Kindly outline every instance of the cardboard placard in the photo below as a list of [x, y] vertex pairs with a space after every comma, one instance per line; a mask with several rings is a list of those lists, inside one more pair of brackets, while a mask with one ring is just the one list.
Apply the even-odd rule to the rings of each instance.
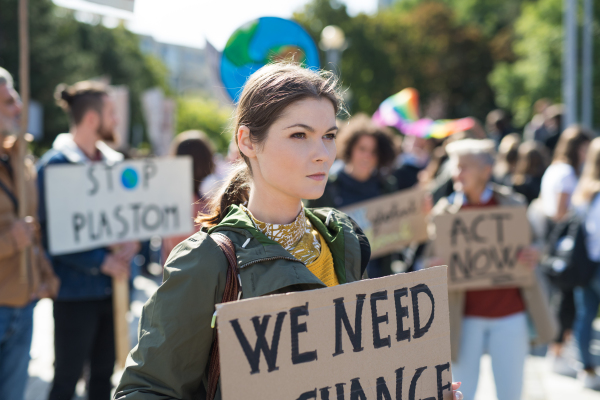
[[423, 242], [428, 239], [426, 217], [423, 211], [423, 207], [425, 192], [419, 188], [414, 188], [383, 196], [340, 209], [354, 219], [363, 230], [368, 239], [371, 246], [371, 257], [376, 258], [402, 249], [413, 242]]
[[450, 337], [446, 266], [411, 273], [401, 274], [323, 289], [262, 297], [217, 305], [217, 313], [221, 375], [221, 391], [223, 400], [310, 400], [345, 399], [349, 400], [406, 399], [423, 399], [448, 400], [452, 398]]
[[169, 236], [190, 233], [193, 229], [192, 214], [193, 210], [192, 161], [189, 156], [176, 158], [127, 161], [112, 165], [101, 163], [79, 164], [61, 164], [51, 165], [46, 169], [45, 192], [47, 216], [47, 234], [50, 254], [56, 255], [87, 250], [133, 240], [146, 240], [156, 235]]
[[517, 261], [518, 253], [531, 244], [531, 233], [526, 208], [520, 207], [489, 207], [473, 210], [458, 211], [458, 213], [440, 215], [433, 218], [436, 234], [434, 241], [435, 257], [440, 257], [448, 266], [448, 282], [449, 290], [476, 289], [485, 289], [493, 287], [519, 287], [530, 286], [535, 279], [533, 270]]

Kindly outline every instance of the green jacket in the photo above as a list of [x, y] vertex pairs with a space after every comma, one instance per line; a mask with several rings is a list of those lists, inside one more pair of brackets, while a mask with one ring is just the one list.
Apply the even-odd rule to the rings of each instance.
[[[271, 294], [322, 288], [326, 287], [303, 263], [295, 258], [281, 246], [257, 230], [246, 213], [236, 206], [231, 206], [223, 222], [207, 231], [200, 231], [175, 247], [167, 260], [164, 270], [164, 282], [144, 306], [139, 326], [139, 343], [128, 356], [126, 367], [115, 395], [117, 399], [137, 400], [166, 399], [204, 399], [207, 382], [206, 370], [215, 332], [210, 326], [215, 306], [222, 299], [228, 264], [223, 252], [211, 238], [209, 234], [217, 231], [226, 234], [234, 244], [241, 276], [243, 299]], [[306, 215], [328, 244], [333, 257], [335, 271], [341, 284], [360, 280], [370, 255], [368, 242], [359, 227], [346, 215], [336, 210], [327, 208], [309, 210], [305, 208]], [[219, 386], [215, 399], [222, 399]]]

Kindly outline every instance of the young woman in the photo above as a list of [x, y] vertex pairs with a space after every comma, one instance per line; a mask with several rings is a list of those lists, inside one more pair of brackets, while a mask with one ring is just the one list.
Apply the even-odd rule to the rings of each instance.
[[572, 126], [565, 130], [561, 135], [555, 150], [552, 162], [544, 174], [542, 179], [540, 196], [542, 200], [543, 209], [547, 217], [556, 221], [560, 221], [566, 215], [570, 205], [570, 198], [577, 184], [578, 178], [584, 163], [587, 151], [592, 135], [580, 126]]
[[[585, 219], [586, 242], [589, 259], [600, 264], [600, 196], [597, 196], [600, 192], [600, 138], [596, 138], [590, 144], [582, 175], [578, 185], [573, 195], [573, 204], [575, 208]], [[592, 326], [600, 305], [600, 267], [592, 280], [586, 287], [577, 287], [575, 291], [576, 317], [574, 329], [580, 353], [580, 359], [583, 365], [582, 379], [584, 387], [600, 391], [600, 377], [596, 374], [590, 347], [593, 331]]]
[[510, 184], [515, 192], [519, 193], [525, 196], [528, 204], [538, 197], [540, 192], [542, 177], [547, 167], [548, 161], [548, 152], [546, 147], [539, 142], [531, 140], [532, 141], [526, 141], [520, 144], [518, 150], [518, 157], [515, 169], [515, 173], [511, 176]]
[[[336, 115], [340, 108], [340, 99], [333, 76], [318, 74], [295, 65], [273, 64], [262, 68], [249, 78], [240, 97], [235, 120], [235, 137], [243, 162], [210, 205], [210, 212], [199, 217], [204, 229], [175, 247], [165, 266], [164, 283], [145, 305], [140, 324], [139, 344], [131, 353], [116, 394], [117, 399], [177, 399], [206, 398], [207, 368], [215, 331], [210, 327], [215, 306], [222, 298], [227, 267], [226, 257], [209, 234], [217, 232], [227, 235], [234, 244], [241, 273], [243, 299], [269, 294], [321, 288], [360, 280], [370, 255], [369, 245], [360, 229], [344, 214], [332, 209], [304, 209], [300, 199], [317, 199], [323, 194], [329, 169], [335, 158]], [[218, 387], [215, 399], [222, 398]]]
[[518, 158], [518, 148], [521, 142], [520, 134], [512, 133], [504, 136], [499, 145], [493, 172], [493, 178], [496, 183], [503, 185], [509, 186], [512, 175], [514, 174]]
[[[204, 132], [196, 130], [189, 130], [181, 133], [177, 135], [172, 144], [171, 153], [172, 156], [189, 156], [192, 158], [193, 168], [192, 184], [194, 189], [193, 194], [193, 219], [200, 213], [206, 212], [207, 201], [203, 193], [201, 193], [201, 185], [208, 176], [215, 171], [214, 152], [212, 144]], [[181, 235], [165, 238], [163, 238], [161, 251], [163, 259], [165, 261], [173, 249], [176, 245], [198, 230], [196, 226], [194, 230], [187, 235]]]
[[[563, 131], [558, 140], [551, 165], [547, 169], [542, 178], [540, 196], [542, 211], [547, 220], [546, 232], [550, 232], [554, 222], [562, 220], [566, 216], [571, 204], [571, 197], [577, 185], [580, 173], [585, 161], [587, 151], [592, 135], [580, 126], [574, 125]], [[578, 371], [562, 356], [563, 345], [570, 335], [576, 314], [573, 290], [561, 290], [557, 288], [552, 295], [552, 303], [560, 324], [560, 331], [551, 348], [550, 355], [553, 359], [553, 372], [574, 377]]]

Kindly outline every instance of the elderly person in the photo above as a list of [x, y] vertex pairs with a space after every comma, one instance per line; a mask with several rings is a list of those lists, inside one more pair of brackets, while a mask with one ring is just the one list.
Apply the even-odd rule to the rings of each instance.
[[[0, 67], [0, 399], [23, 400], [28, 376], [27, 370], [30, 358], [29, 353], [31, 345], [33, 326], [33, 310], [36, 299], [54, 295], [58, 289], [58, 282], [40, 246], [36, 220], [31, 217], [22, 220], [18, 216], [18, 211], [22, 206], [30, 216], [37, 215], [37, 194], [35, 184], [35, 170], [32, 162], [28, 159], [24, 160], [24, 165], [18, 165], [21, 161], [17, 156], [17, 145], [14, 134], [17, 130], [22, 105], [18, 94], [14, 89], [11, 75], [4, 69]], [[26, 198], [19, 198], [14, 171], [19, 167], [24, 168]], [[24, 250], [28, 253], [26, 265], [27, 277], [21, 277], [21, 255]]]
[[[464, 382], [462, 389], [466, 399], [474, 399], [480, 368], [480, 358], [486, 351], [491, 355], [498, 400], [520, 400], [522, 391], [524, 364], [529, 348], [528, 316], [532, 320], [539, 341], [548, 342], [552, 340], [556, 328], [543, 293], [537, 283], [529, 288], [506, 288], [449, 292], [453, 368], [454, 379]], [[442, 198], [432, 210], [433, 216], [467, 209], [502, 206], [525, 206], [525, 199], [508, 188], [494, 184], [491, 180], [495, 156], [493, 140], [464, 139], [447, 145], [446, 150], [450, 158], [454, 191], [450, 196]], [[519, 254], [520, 261], [534, 267], [537, 261], [537, 252], [532, 248], [527, 248]], [[448, 264], [446, 259], [432, 258], [425, 261], [426, 265]], [[435, 249], [431, 246], [427, 253], [435, 255]]]

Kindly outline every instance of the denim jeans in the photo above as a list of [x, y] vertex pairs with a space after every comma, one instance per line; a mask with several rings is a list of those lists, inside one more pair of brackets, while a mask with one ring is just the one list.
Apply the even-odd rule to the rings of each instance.
[[526, 314], [522, 312], [503, 317], [495, 318], [471, 317], [467, 316], [463, 318], [460, 349], [457, 362], [452, 365], [453, 380], [463, 382], [460, 389], [464, 396], [464, 400], [474, 400], [480, 371], [480, 360], [482, 355], [487, 352], [491, 357], [494, 379], [496, 386], [498, 400], [520, 400], [523, 384], [524, 364], [529, 348], [529, 338]]
[[0, 307], [0, 399], [23, 400], [28, 378], [28, 366], [30, 359], [29, 353], [31, 345], [33, 330], [33, 310], [35, 303], [32, 303], [24, 307]]
[[597, 313], [600, 302], [600, 268], [598, 268], [594, 277], [588, 286], [575, 288], [576, 318], [574, 328], [575, 335], [579, 349], [581, 361], [585, 368], [593, 368], [592, 358], [590, 351], [590, 345], [592, 334], [592, 325]]

